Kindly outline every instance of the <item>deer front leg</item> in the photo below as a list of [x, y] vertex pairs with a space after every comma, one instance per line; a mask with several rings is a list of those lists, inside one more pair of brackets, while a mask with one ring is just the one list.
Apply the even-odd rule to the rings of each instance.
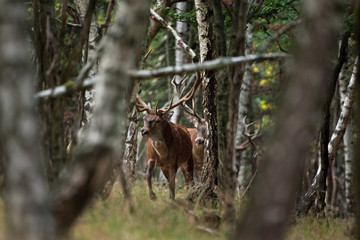
[[169, 180], [168, 178], [169, 184], [169, 198], [173, 200], [175, 199], [175, 181], [177, 168], [171, 168], [169, 172]]
[[146, 175], [148, 186], [149, 192], [149, 196], [151, 200], [156, 200], [156, 196], [154, 192], [153, 193], [152, 184], [152, 175], [154, 170], [155, 164], [155, 162], [150, 160], [149, 162], [148, 160], [147, 172], [146, 170]]

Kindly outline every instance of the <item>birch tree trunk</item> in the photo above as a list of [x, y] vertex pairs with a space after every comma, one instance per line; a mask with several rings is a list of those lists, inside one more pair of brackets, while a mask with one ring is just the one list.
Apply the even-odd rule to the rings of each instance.
[[[185, 51], [178, 45], [180, 44], [175, 44], [175, 65], [182, 65], [186, 63]], [[186, 21], [177, 21], [176, 24], [176, 31], [183, 40], [185, 36], [187, 31], [187, 25]], [[177, 13], [181, 13], [186, 12], [187, 3], [185, 2], [180, 2], [176, 3], [176, 11]], [[178, 123], [180, 115], [180, 107], [177, 107], [173, 109], [174, 113], [172, 117], [171, 116], [171, 121], [175, 123]], [[182, 77], [182, 76], [178, 74], [179, 75], [175, 75], [175, 81], [178, 85], [179, 84]], [[178, 94], [174, 94], [174, 102], [175, 102], [179, 99], [177, 95]], [[173, 89], [173, 92], [176, 93], [176, 89]]]
[[313, 138], [313, 133], [318, 122], [321, 118], [321, 107], [325, 93], [324, 85], [330, 77], [331, 69], [331, 60], [336, 55], [332, 50], [336, 49], [336, 44], [339, 22], [337, 1], [322, 0], [318, 1], [304, 0], [303, 15], [304, 29], [300, 32], [299, 45], [295, 55], [292, 75], [282, 99], [276, 128], [267, 152], [260, 166], [252, 197], [242, 219], [230, 239], [245, 239], [249, 240], [262, 239], [284, 239], [284, 235], [295, 201], [305, 158], [304, 152], [308, 150], [309, 144]]
[[137, 56], [137, 51], [140, 47], [141, 40], [146, 29], [146, 23], [149, 17], [149, 3], [145, 4], [139, 0], [126, 0], [119, 2], [117, 16], [116, 20], [105, 37], [104, 41], [106, 41], [103, 55], [100, 66], [99, 79], [96, 84], [95, 88], [97, 93], [95, 99], [96, 103], [93, 118], [88, 131], [85, 137], [80, 139], [78, 149], [74, 156], [75, 161], [54, 192], [52, 196], [53, 209], [57, 225], [61, 233], [66, 234], [74, 221], [87, 205], [94, 193], [102, 189], [109, 174], [112, 170], [112, 163], [117, 159], [121, 158], [120, 153], [120, 147], [125, 145], [123, 135], [127, 126], [126, 119], [129, 103], [133, 90], [134, 82], [127, 74], [129, 70], [136, 68]]
[[[251, 67], [250, 63], [245, 65], [245, 70], [242, 84], [242, 88], [239, 99], [239, 108], [237, 128], [236, 137], [236, 146], [239, 145], [247, 140], [245, 136], [241, 132], [244, 126], [242, 119], [249, 114], [250, 102], [250, 93]], [[237, 181], [237, 185], [238, 191], [241, 196], [246, 187], [247, 180], [246, 173], [249, 165], [247, 159], [248, 155], [247, 151], [242, 151], [239, 155], [237, 159], [235, 164], [238, 169]], [[251, 23], [247, 25], [246, 36], [247, 42], [245, 50], [246, 54], [251, 54], [251, 49], [250, 45], [252, 41], [252, 31], [253, 27]]]
[[344, 144], [345, 170], [345, 195], [347, 206], [347, 211], [351, 212], [353, 208], [353, 195], [352, 197], [353, 186], [352, 182], [353, 174], [352, 168], [353, 162], [353, 146], [354, 148], [353, 130], [352, 123], [348, 124], [350, 120], [351, 116], [351, 108], [352, 106], [356, 80], [356, 74], [358, 66], [358, 56], [355, 61], [354, 68], [348, 86], [346, 87], [344, 79], [340, 82], [339, 87], [341, 102], [341, 113], [334, 133], [329, 144], [329, 155], [334, 155], [334, 152], [336, 152], [339, 146], [341, 138], [343, 138]]
[[8, 225], [8, 239], [37, 240], [55, 239], [55, 226], [47, 199], [47, 187], [40, 148], [38, 121], [36, 116], [33, 83], [33, 75], [30, 69], [29, 45], [27, 41], [26, 30], [26, 14], [23, 1], [8, 0], [0, 2], [0, 108], [0, 136], [2, 149], [6, 163], [6, 189], [5, 194], [7, 227]]
[[[203, 169], [200, 178], [201, 185], [200, 194], [194, 194], [194, 196], [200, 196], [200, 200], [205, 202], [218, 197], [214, 194], [214, 190], [218, 182], [217, 177], [217, 169], [219, 165], [217, 147], [218, 147], [217, 136], [217, 125], [216, 102], [216, 92], [217, 84], [214, 71], [202, 71], [203, 101], [204, 117], [206, 121], [207, 131], [207, 138], [205, 142], [204, 158]], [[200, 62], [213, 59], [214, 53], [213, 18], [213, 14], [210, 3], [210, 0], [195, 0], [196, 15], [198, 26], [198, 31], [200, 50]]]
[[[89, 30], [89, 34], [88, 38], [83, 50], [82, 59], [83, 64], [87, 64], [86, 63], [88, 59], [96, 57], [96, 51], [98, 35], [98, 26], [95, 14], [91, 18], [91, 22]], [[81, 128], [89, 123], [92, 116], [92, 110], [94, 106], [94, 96], [95, 92], [94, 88], [89, 90], [85, 90], [82, 97], [83, 98], [83, 102], [81, 122]], [[82, 26], [84, 23], [85, 17], [89, 3], [89, 0], [75, 0], [74, 2], [76, 6], [77, 10], [79, 14], [79, 19]], [[97, 60], [91, 69], [90, 69], [89, 73], [89, 77], [94, 77], [98, 70], [98, 65]]]

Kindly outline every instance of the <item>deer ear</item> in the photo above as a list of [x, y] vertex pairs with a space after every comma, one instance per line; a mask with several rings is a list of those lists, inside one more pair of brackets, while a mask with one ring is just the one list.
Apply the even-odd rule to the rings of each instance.
[[166, 119], [170, 120], [172, 116], [174, 113], [173, 111], [169, 111], [164, 114], [164, 115]]

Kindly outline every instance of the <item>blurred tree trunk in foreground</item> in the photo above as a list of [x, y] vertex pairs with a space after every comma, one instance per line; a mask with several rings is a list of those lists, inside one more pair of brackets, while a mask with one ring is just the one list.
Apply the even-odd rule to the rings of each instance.
[[105, 37], [106, 45], [103, 56], [100, 63], [100, 70], [98, 74], [99, 80], [95, 85], [96, 93], [94, 112], [93, 118], [88, 130], [80, 140], [78, 148], [74, 155], [74, 164], [61, 182], [59, 187], [53, 193], [53, 207], [58, 229], [62, 232], [67, 232], [75, 219], [82, 211], [93, 195], [102, 188], [112, 169], [112, 164], [116, 159], [121, 158], [119, 145], [124, 147], [124, 141], [123, 134], [127, 127], [126, 117], [134, 85], [134, 81], [128, 76], [127, 71], [135, 68], [137, 60], [137, 51], [144, 36], [142, 36], [146, 29], [146, 25], [149, 15], [148, 16], [149, 5], [145, 4], [141, 1], [128, 0], [120, 2], [118, 6], [117, 18]]
[[121, 2], [117, 19], [106, 37], [106, 46], [102, 60], [102, 70], [98, 75], [98, 80], [95, 87], [97, 91], [97, 102], [94, 112], [93, 121], [84, 137], [80, 139], [72, 164], [53, 189], [51, 196], [48, 196], [40, 162], [38, 135], [36, 126], [34, 96], [28, 62], [28, 51], [25, 34], [25, 12], [20, 9], [23, 3], [18, 1], [2, 1], [1, 6], [2, 15], [0, 28], [1, 34], [0, 41], [3, 51], [0, 56], [1, 68], [0, 88], [1, 136], [5, 157], [8, 163], [7, 172], [7, 190], [6, 195], [8, 210], [9, 235], [11, 239], [62, 239], [67, 236], [69, 229], [87, 205], [96, 192], [102, 189], [115, 158], [119, 158], [119, 146], [124, 146], [124, 139], [122, 134], [126, 128], [126, 116], [134, 83], [127, 74], [127, 70], [136, 68], [137, 51], [146, 28], [149, 6], [141, 1], [130, 0]]
[[5, 198], [7, 210], [8, 239], [39, 240], [54, 239], [55, 227], [47, 199], [46, 182], [43, 169], [43, 164], [40, 149], [39, 132], [36, 114], [33, 84], [33, 75], [30, 69], [29, 45], [25, 34], [26, 16], [23, 1], [8, 1], [0, 1], [0, 96], [0, 139], [2, 139], [2, 147], [6, 164], [6, 190]]
[[313, 133], [321, 116], [321, 104], [323, 104], [324, 86], [330, 77], [331, 71], [331, 60], [335, 55], [337, 31], [339, 25], [337, 0], [324, 0], [316, 1], [308, 0], [304, 2], [303, 22], [304, 28], [298, 38], [299, 46], [295, 55], [295, 61], [292, 67], [293, 71], [290, 78], [282, 100], [275, 133], [268, 148], [268, 153], [260, 165], [259, 172], [252, 198], [242, 220], [238, 225], [231, 239], [245, 239], [249, 240], [262, 239], [283, 239], [286, 227], [293, 209], [299, 184], [306, 152], [313, 137]]

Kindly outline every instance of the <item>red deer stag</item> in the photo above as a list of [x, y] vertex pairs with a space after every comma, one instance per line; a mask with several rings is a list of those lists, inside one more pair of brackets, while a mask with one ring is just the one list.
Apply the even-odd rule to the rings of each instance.
[[[204, 151], [206, 135], [206, 123], [205, 119], [200, 117], [195, 111], [194, 102], [193, 103], [193, 108], [190, 108], [184, 101], [182, 105], [185, 111], [184, 114], [188, 121], [192, 122], [195, 128], [187, 128], [191, 136], [192, 146], [192, 152], [194, 164], [194, 175], [197, 181], [199, 178], [202, 170], [204, 155]], [[180, 81], [179, 83], [176, 83], [174, 78], [171, 83], [176, 89], [177, 94], [180, 99], [185, 87], [184, 81], [186, 78], [186, 74]], [[195, 78], [199, 78], [198, 72]]]
[[147, 150], [148, 164], [146, 174], [148, 185], [150, 199], [155, 200], [156, 196], [152, 188], [152, 176], [156, 167], [160, 167], [162, 171], [169, 183], [169, 198], [174, 199], [175, 197], [175, 179], [177, 170], [179, 167], [184, 175], [187, 186], [188, 185], [193, 184], [193, 170], [192, 147], [190, 135], [185, 127], [171, 122], [169, 120], [173, 113], [169, 110], [178, 106], [192, 97], [195, 89], [200, 82], [198, 78], [191, 90], [182, 98], [174, 104], [172, 104], [172, 99], [169, 106], [161, 109], [153, 109], [142, 100], [138, 94], [136, 96], [137, 102], [136, 107], [138, 112], [147, 112], [143, 119], [144, 121], [144, 126], [141, 130], [142, 136], [149, 137], [147, 145]]

